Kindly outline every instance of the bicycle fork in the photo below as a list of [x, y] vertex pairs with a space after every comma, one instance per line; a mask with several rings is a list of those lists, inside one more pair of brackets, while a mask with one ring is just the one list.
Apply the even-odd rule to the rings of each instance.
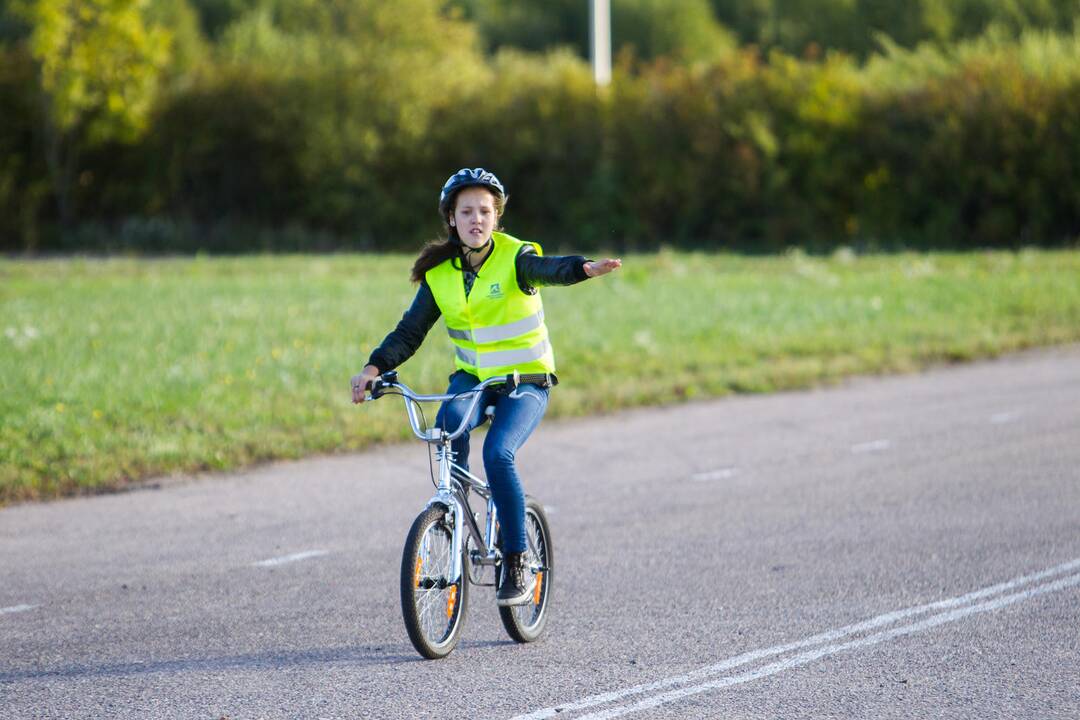
[[480, 565], [496, 565], [500, 556], [495, 549], [496, 533], [496, 511], [493, 500], [490, 496], [486, 498], [487, 508], [485, 528], [482, 532], [467, 500], [462, 493], [451, 481], [451, 470], [454, 454], [447, 442], [437, 448], [437, 458], [439, 470], [439, 480], [435, 496], [428, 502], [428, 506], [438, 504], [446, 507], [450, 514], [452, 559], [448, 583], [457, 583], [464, 571], [463, 561], [466, 533], [471, 536], [477, 549], [473, 551], [479, 556], [470, 560]]

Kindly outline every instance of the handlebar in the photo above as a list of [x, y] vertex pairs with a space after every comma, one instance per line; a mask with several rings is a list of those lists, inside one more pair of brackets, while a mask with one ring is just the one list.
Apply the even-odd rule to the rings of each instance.
[[[389, 389], [394, 389], [406, 399], [406, 409], [413, 432], [419, 439], [430, 442], [440, 442], [454, 440], [465, 432], [465, 427], [481, 398], [483, 390], [496, 385], [504, 386], [506, 391], [511, 392], [522, 384], [534, 384], [549, 387], [557, 383], [555, 377], [547, 373], [532, 373], [522, 374], [516, 371], [505, 376], [496, 376], [481, 382], [469, 390], [454, 394], [420, 395], [404, 384], [398, 381], [396, 371], [389, 371], [381, 375], [370, 383], [371, 393], [367, 399], [377, 399], [387, 394]], [[462, 415], [462, 420], [457, 429], [449, 433], [437, 428], [422, 428], [415, 409], [415, 403], [424, 402], [443, 402], [466, 396], [472, 395], [469, 407]]]

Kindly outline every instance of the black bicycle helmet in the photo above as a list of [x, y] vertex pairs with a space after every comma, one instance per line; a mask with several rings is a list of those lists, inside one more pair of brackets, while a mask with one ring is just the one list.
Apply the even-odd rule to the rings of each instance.
[[453, 196], [462, 189], [467, 187], [478, 186], [486, 187], [494, 193], [501, 199], [505, 199], [505, 190], [502, 184], [494, 174], [484, 169], [485, 168], [463, 168], [451, 176], [444, 185], [440, 194], [439, 205], [439, 212], [445, 217], [448, 213]]

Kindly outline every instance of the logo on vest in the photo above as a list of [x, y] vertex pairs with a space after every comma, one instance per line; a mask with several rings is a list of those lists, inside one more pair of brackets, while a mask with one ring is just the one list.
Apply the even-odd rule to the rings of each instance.
[[488, 294], [487, 297], [491, 299], [498, 299], [504, 297], [500, 287], [500, 283], [490, 283]]

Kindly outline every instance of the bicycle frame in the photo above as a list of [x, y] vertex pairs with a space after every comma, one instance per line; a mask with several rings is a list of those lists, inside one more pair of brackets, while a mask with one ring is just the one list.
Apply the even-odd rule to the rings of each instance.
[[[507, 382], [503, 377], [490, 378], [465, 393], [454, 395], [419, 395], [395, 378], [387, 379], [388, 372], [372, 390], [372, 397], [379, 397], [386, 388], [397, 389], [405, 399], [406, 411], [415, 436], [431, 445], [435, 445], [438, 475], [436, 492], [426, 506], [442, 505], [450, 512], [452, 520], [452, 561], [450, 582], [458, 582], [464, 570], [462, 560], [466, 539], [463, 528], [474, 541], [477, 547], [471, 559], [474, 564], [495, 566], [501, 557], [496, 547], [496, 509], [487, 483], [458, 465], [450, 443], [465, 432], [468, 419], [475, 411], [485, 389], [490, 386]], [[451, 432], [438, 428], [423, 428], [415, 406], [420, 402], [442, 402], [460, 398], [467, 394], [472, 394], [472, 400], [458, 427]], [[467, 492], [470, 488], [486, 500], [486, 521], [482, 532], [468, 500]], [[486, 417], [493, 417], [494, 407], [485, 408]]]

